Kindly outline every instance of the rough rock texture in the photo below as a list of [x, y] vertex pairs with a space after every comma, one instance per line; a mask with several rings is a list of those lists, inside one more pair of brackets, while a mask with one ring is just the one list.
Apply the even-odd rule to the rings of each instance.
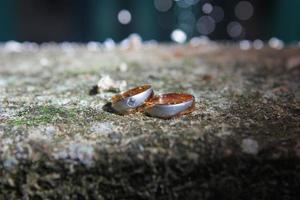
[[[258, 50], [242, 50], [236, 46], [206, 42], [201, 44], [177, 45], [168, 45], [144, 44], [135, 48], [131, 46], [115, 46], [106, 47], [91, 43], [87, 46], [75, 44], [48, 44], [42, 45], [10, 43], [0, 46], [0, 199], [179, 199], [297, 199], [300, 193], [300, 49], [296, 46], [290, 46], [279, 50], [268, 47]], [[106, 105], [112, 95], [121, 90], [145, 83], [151, 83], [157, 93], [170, 92], [189, 92], [196, 97], [196, 110], [192, 114], [169, 120], [152, 118], [139, 113], [121, 116], [106, 111]], [[100, 94], [95, 87], [98, 83]]]

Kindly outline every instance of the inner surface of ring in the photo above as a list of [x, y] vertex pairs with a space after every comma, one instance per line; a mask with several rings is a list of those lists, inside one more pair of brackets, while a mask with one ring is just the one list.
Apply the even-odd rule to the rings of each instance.
[[136, 87], [128, 90], [122, 93], [116, 95], [112, 97], [112, 102], [114, 103], [120, 101], [122, 99], [133, 96], [140, 93], [145, 91], [149, 89], [150, 87], [151, 89], [151, 85], [141, 85], [143, 86]]
[[155, 96], [148, 101], [147, 104], [150, 105], [172, 105], [181, 103], [193, 100], [194, 99], [193, 95], [187, 94], [169, 93], [161, 95], [159, 95]]

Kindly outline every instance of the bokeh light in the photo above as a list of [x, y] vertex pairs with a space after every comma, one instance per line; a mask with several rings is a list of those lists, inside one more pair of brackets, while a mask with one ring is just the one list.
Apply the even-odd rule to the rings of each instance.
[[[288, 2], [284, 1], [234, 0], [230, 1], [210, 0], [151, 0], [143, 2], [137, 1], [72, 1], [72, 4], [67, 4], [62, 1], [55, 3], [51, 1], [41, 1], [30, 0], [29, 2], [15, 1], [11, 9], [21, 6], [18, 12], [16, 20], [14, 20], [12, 12], [0, 12], [0, 18], [3, 22], [3, 26], [0, 30], [0, 41], [16, 40], [21, 42], [26, 41], [30, 41], [40, 43], [48, 41], [62, 42], [65, 41], [84, 42], [95, 41], [103, 41], [108, 37], [113, 38], [116, 42], [120, 42], [131, 33], [137, 33], [146, 40], [153, 39], [159, 41], [167, 42], [171, 40], [170, 35], [174, 29], [179, 29], [185, 33], [188, 40], [194, 37], [205, 36], [209, 36], [213, 40], [222, 40], [238, 41], [242, 39], [246, 39], [254, 42], [255, 39], [261, 38], [268, 44], [268, 38], [278, 36], [286, 42], [293, 42], [297, 41], [299, 36], [298, 15], [297, 7], [299, 7], [299, 1]], [[32, 7], [41, 11], [39, 12], [31, 12]], [[257, 49], [261, 48], [261, 43], [257, 41]], [[5, 3], [0, 3], [0, 7], [5, 7]], [[276, 40], [270, 43], [274, 46]], [[254, 43], [250, 43], [255, 50]], [[90, 45], [92, 50], [94, 45]], [[42, 25], [47, 24], [46, 28]], [[50, 7], [54, 9], [49, 10]]]
[[270, 47], [277, 49], [281, 49], [285, 46], [284, 45], [283, 41], [282, 41], [279, 39], [275, 37], [274, 37], [270, 38], [270, 39], [268, 43]]
[[221, 7], [217, 6], [214, 6], [212, 12], [211, 11], [210, 15], [214, 20], [216, 23], [221, 22], [223, 20], [224, 16], [224, 11]]
[[180, 12], [179, 11], [178, 18], [178, 27], [184, 31], [187, 35], [191, 36], [193, 34], [194, 30], [194, 26], [196, 22], [195, 16], [194, 16], [193, 12], [189, 9], [185, 9]]
[[125, 25], [130, 23], [131, 19], [131, 14], [128, 10], [122, 9], [124, 10], [119, 11], [118, 16], [118, 20], [120, 23]]
[[240, 49], [245, 50], [249, 50], [251, 47], [251, 42], [248, 40], [243, 40], [239, 42]]
[[178, 6], [182, 8], [187, 8], [198, 3], [200, 0], [175, 0]]
[[208, 3], [204, 3], [206, 4], [203, 4], [202, 9], [203, 13], [208, 14], [210, 14], [213, 10], [213, 8], [212, 4]]
[[235, 14], [238, 19], [243, 20], [247, 20], [251, 18], [254, 12], [254, 9], [251, 3], [247, 1], [240, 1], [235, 7]]
[[187, 39], [186, 33], [180, 29], [175, 29], [171, 34], [171, 39], [176, 42], [179, 43], [184, 43]]
[[173, 0], [154, 0], [154, 5], [157, 10], [161, 12], [165, 12], [169, 10], [172, 6], [173, 4]]
[[197, 29], [199, 32], [200, 33], [204, 35], [207, 35], [211, 33], [215, 30], [215, 21], [212, 17], [208, 16], [202, 16], [202, 18], [201, 16], [197, 22]]
[[237, 38], [237, 37], [241, 36], [243, 29], [243, 28], [239, 22], [233, 21], [234, 22], [230, 22], [227, 26], [227, 32], [229, 36], [233, 38]]
[[263, 41], [259, 39], [257, 39], [253, 41], [253, 47], [256, 49], [262, 49], [264, 45]]

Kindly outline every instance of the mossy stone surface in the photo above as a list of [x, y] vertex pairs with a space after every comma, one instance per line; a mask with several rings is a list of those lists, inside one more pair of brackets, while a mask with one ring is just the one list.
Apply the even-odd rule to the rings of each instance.
[[[198, 199], [298, 199], [300, 184], [300, 48], [292, 45], [279, 50], [266, 47], [259, 50], [242, 50], [234, 44], [227, 45], [210, 42], [199, 46], [185, 45], [144, 44], [140, 47], [123, 49], [121, 45], [109, 50], [101, 46], [97, 49], [78, 44], [64, 45], [51, 44], [29, 48], [25, 45], [18, 48], [9, 49], [3, 45], [0, 49], [0, 199]], [[144, 84], [152, 84], [156, 93], [175, 92], [185, 92], [193, 94], [196, 99], [196, 108], [193, 113], [168, 120], [154, 118], [138, 113], [123, 116], [108, 112], [105, 108], [111, 97], [120, 89], [117, 84], [125, 80], [128, 88]], [[115, 84], [115, 88], [99, 90], [98, 94], [90, 95], [93, 88], [102, 76], [109, 76]]]

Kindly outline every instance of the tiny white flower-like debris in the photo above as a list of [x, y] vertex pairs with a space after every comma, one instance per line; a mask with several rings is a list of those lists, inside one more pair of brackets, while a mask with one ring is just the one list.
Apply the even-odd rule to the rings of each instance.
[[127, 86], [127, 82], [123, 80], [124, 81], [116, 81], [112, 79], [109, 75], [105, 75], [98, 81], [97, 85], [98, 89], [99, 92], [104, 91], [117, 90], [121, 91], [122, 90]]
[[119, 66], [120, 71], [122, 72], [126, 72], [128, 69], [128, 65], [126, 63], [122, 62]]

